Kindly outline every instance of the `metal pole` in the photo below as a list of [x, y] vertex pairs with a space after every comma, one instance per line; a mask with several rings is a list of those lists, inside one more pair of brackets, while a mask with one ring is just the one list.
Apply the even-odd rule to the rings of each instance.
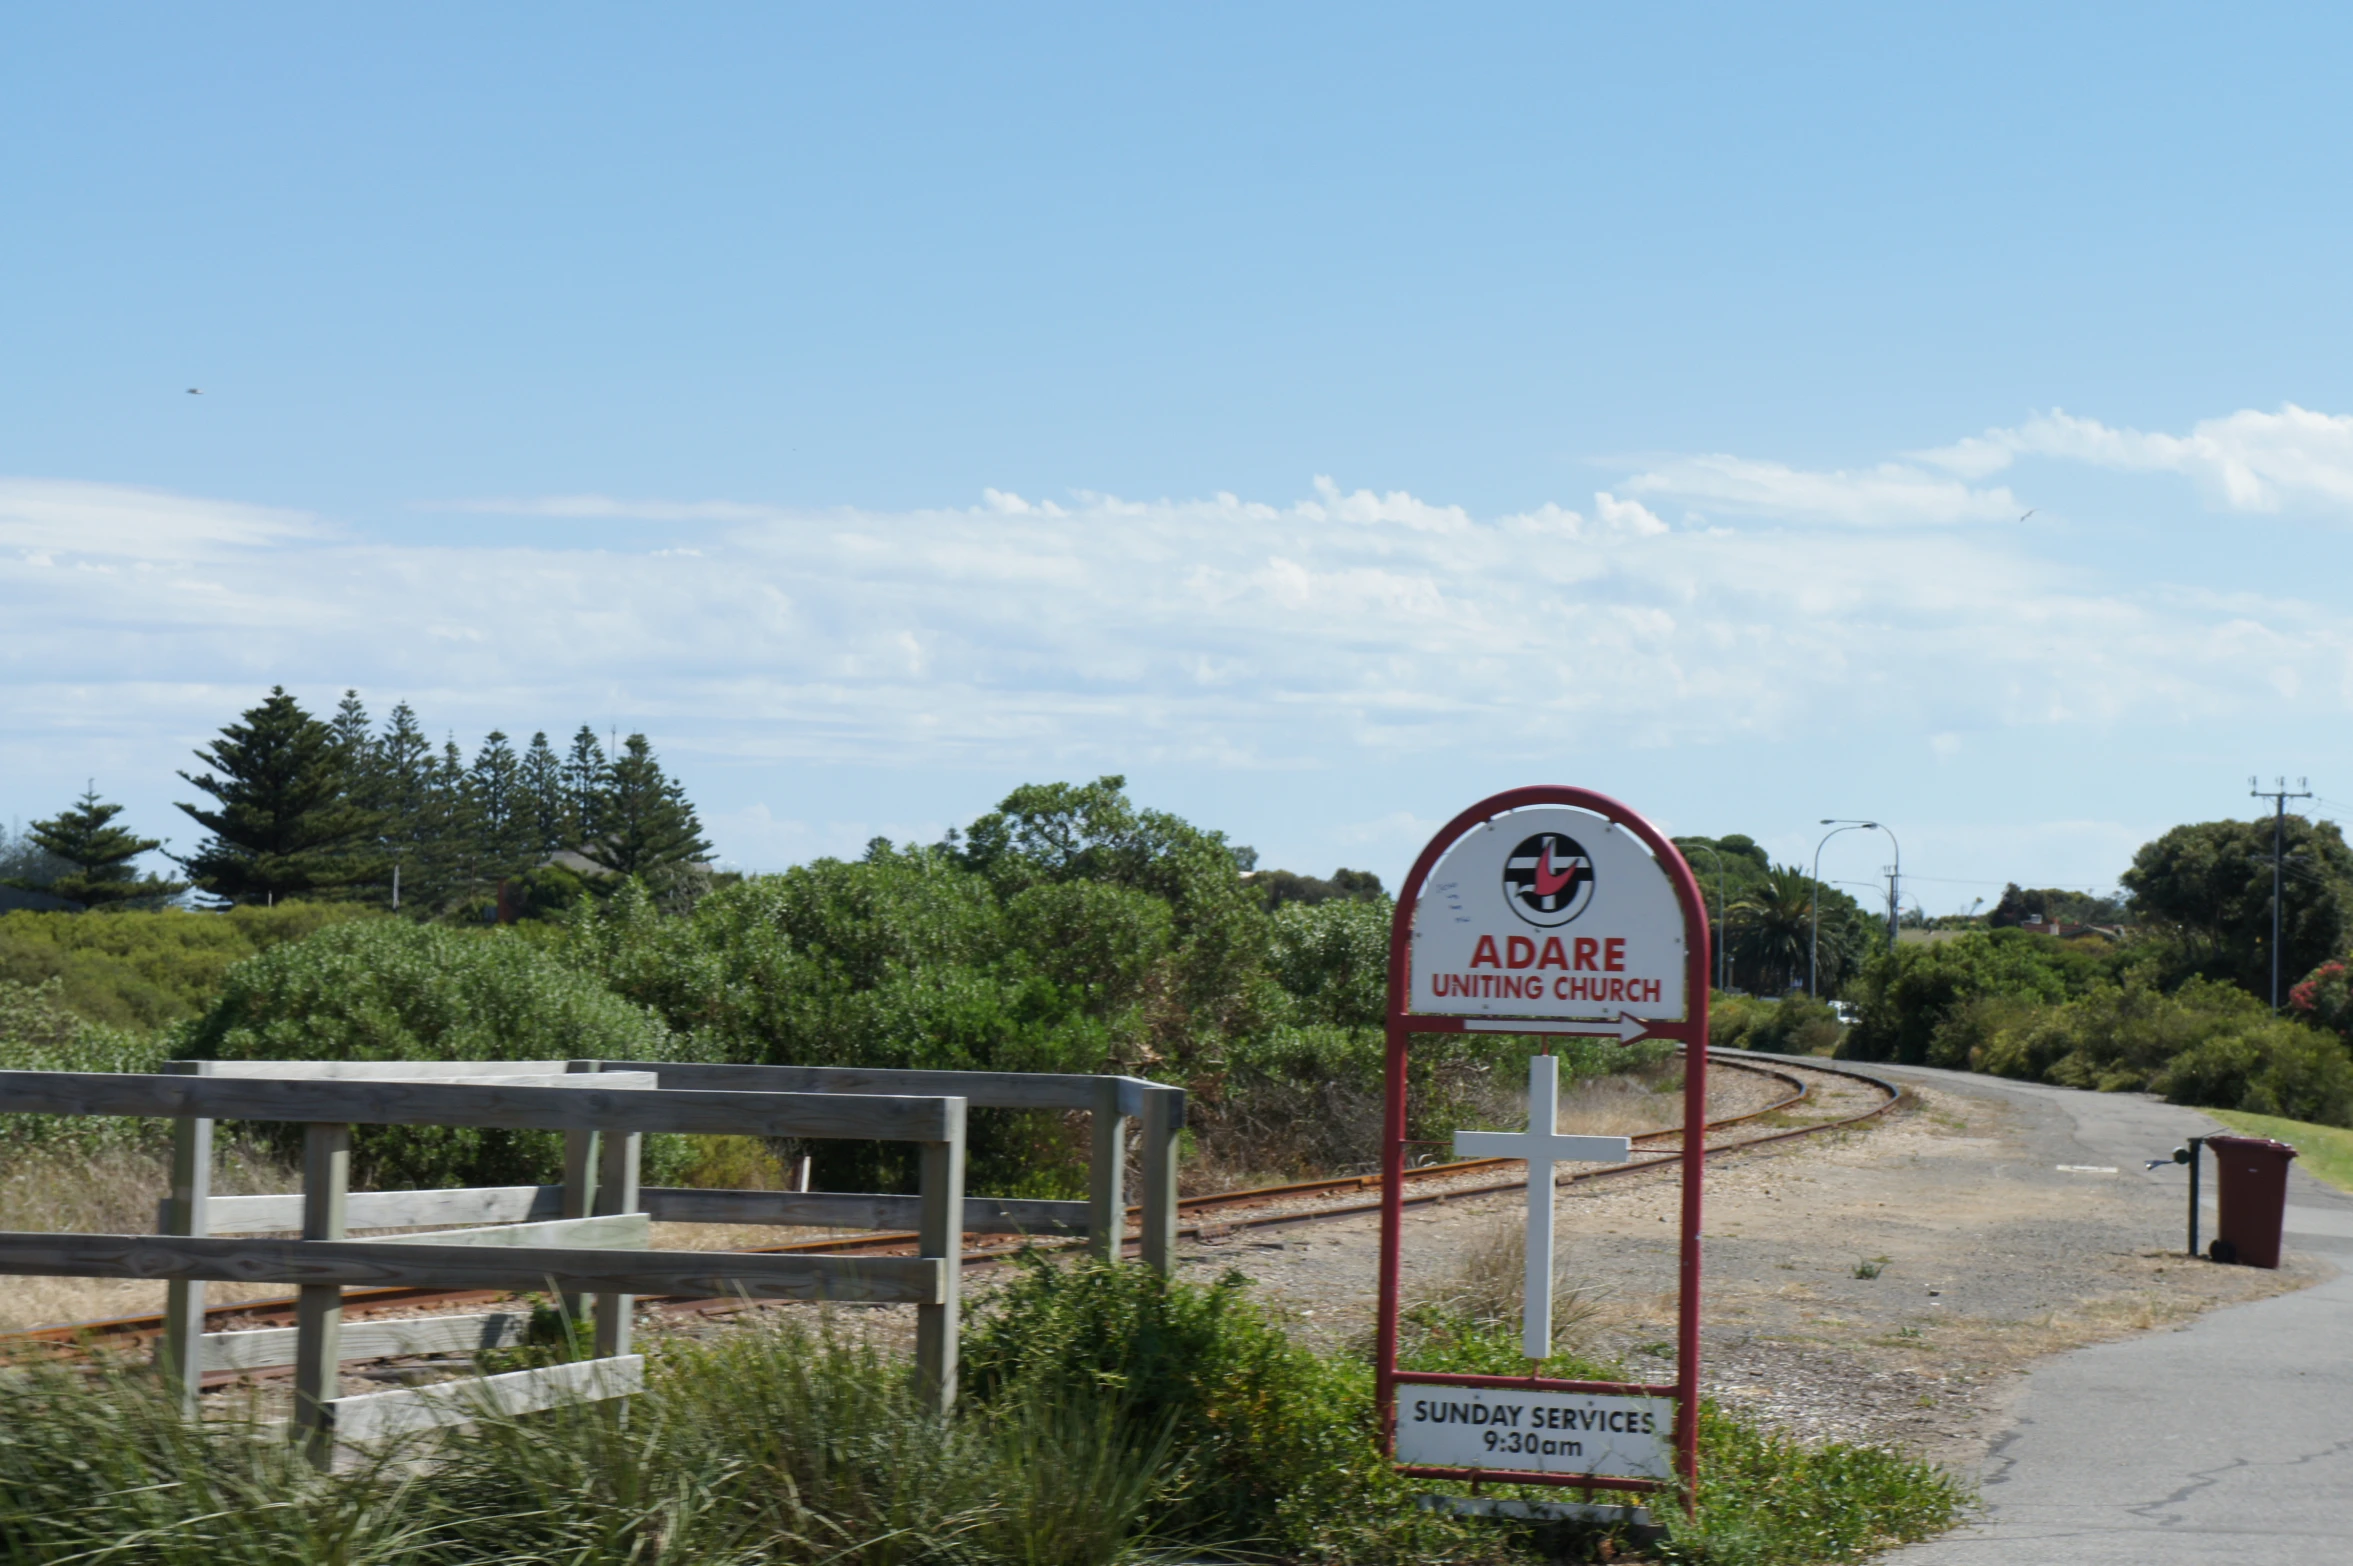
[[[1395, 1454], [1395, 1365], [1400, 1328], [1402, 1193], [1407, 1112], [1407, 1034], [1399, 1012], [1403, 1005], [1402, 986], [1392, 979], [1385, 1043], [1385, 1118], [1381, 1197], [1383, 1215], [1376, 1324], [1376, 1396], [1379, 1422], [1378, 1439], [1383, 1454]], [[1401, 967], [1393, 942], [1392, 969]], [[1400, 911], [1399, 925], [1410, 915]]]
[[1715, 939], [1716, 959], [1713, 965], [1716, 972], [1715, 989], [1722, 990], [1728, 988], [1728, 973], [1725, 961], [1725, 950], [1728, 933], [1728, 903], [1726, 899], [1725, 868], [1720, 852], [1706, 845], [1693, 844], [1694, 849], [1709, 854], [1716, 867], [1717, 889], [1716, 932]]
[[1690, 1009], [1691, 1020], [1685, 1046], [1684, 1125], [1682, 1137], [1681, 1220], [1678, 1303], [1677, 1412], [1677, 1469], [1684, 1482], [1687, 1516], [1696, 1513], [1699, 1454], [1703, 1186], [1704, 1182], [1709, 1002], [1702, 969]]
[[2188, 1255], [2194, 1259], [2199, 1253], [2200, 1189], [2200, 1167], [2205, 1137], [2193, 1137], [2188, 1140], [2189, 1157], [2188, 1202]]
[[1835, 829], [1826, 834], [1817, 845], [1810, 878], [1810, 911], [1811, 931], [1809, 949], [1809, 977], [1807, 991], [1809, 998], [1817, 998], [1819, 914], [1819, 868], [1821, 852], [1829, 840], [1844, 831], [1875, 828], [1878, 823], [1859, 820], [1848, 822], [1833, 818], [1823, 818], [1818, 824], [1833, 825]]

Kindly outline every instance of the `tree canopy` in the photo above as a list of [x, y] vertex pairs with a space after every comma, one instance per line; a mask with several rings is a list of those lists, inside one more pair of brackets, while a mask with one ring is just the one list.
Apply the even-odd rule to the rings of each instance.
[[[2271, 970], [2274, 821], [2262, 817], [2252, 821], [2216, 821], [2177, 826], [2139, 850], [2121, 882], [2132, 895], [2138, 921], [2177, 944], [2179, 971], [2235, 983], [2255, 994], [2268, 996]], [[2353, 921], [2353, 858], [2336, 823], [2290, 815], [2284, 822], [2285, 853], [2281, 877], [2281, 972], [2290, 982], [2344, 951]]]
[[196, 754], [206, 773], [177, 775], [213, 799], [211, 807], [183, 802], [177, 807], [212, 834], [192, 854], [179, 860], [196, 886], [226, 903], [265, 902], [300, 894], [337, 893], [375, 877], [380, 858], [376, 842], [382, 817], [352, 792], [349, 753], [333, 729], [308, 714], [282, 687], [274, 687], [267, 699]]
[[[92, 909], [165, 902], [187, 889], [188, 883], [164, 877], [138, 875], [131, 861], [163, 845], [112, 823], [124, 807], [100, 799], [93, 786], [71, 807], [50, 820], [34, 822], [26, 835], [44, 852], [67, 868], [42, 880], [41, 888]], [[10, 883], [31, 886], [28, 880]]]
[[197, 756], [211, 771], [182, 777], [214, 797], [214, 807], [180, 806], [213, 833], [185, 863], [198, 887], [226, 903], [267, 902], [293, 895], [351, 898], [429, 915], [482, 908], [511, 881], [519, 888], [506, 907], [564, 905], [597, 883], [633, 877], [664, 893], [700, 865], [711, 849], [682, 785], [665, 773], [645, 734], [631, 734], [613, 758], [586, 724], [560, 754], [542, 730], [520, 746], [505, 731], [493, 729], [469, 759], [451, 736], [436, 748], [407, 702], [397, 704], [379, 730], [356, 692], [347, 692], [329, 722], [314, 719], [281, 687]]

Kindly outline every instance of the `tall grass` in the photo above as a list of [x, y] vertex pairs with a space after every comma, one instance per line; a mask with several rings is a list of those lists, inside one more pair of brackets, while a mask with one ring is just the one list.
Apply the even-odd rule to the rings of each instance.
[[[807, 1318], [656, 1347], [645, 1392], [627, 1404], [561, 1408], [380, 1449], [332, 1476], [302, 1466], [281, 1432], [238, 1408], [185, 1424], [148, 1375], [126, 1369], [84, 1377], [53, 1369], [0, 1377], [0, 1561], [30, 1565], [328, 1562], [336, 1566], [527, 1566], [627, 1562], [651, 1566], [932, 1566], [1113, 1566], [1169, 1558], [1472, 1563], [1531, 1559], [1533, 1531], [1423, 1512], [1374, 1446], [1370, 1368], [1358, 1357], [1323, 1359], [1296, 1345], [1232, 1281], [1205, 1286], [1166, 1282], [1143, 1268], [1036, 1263], [983, 1307], [968, 1334], [970, 1385], [953, 1416], [929, 1414], [911, 1393], [904, 1362]], [[1718, 1566], [1778, 1566], [1845, 1558], [1946, 1525], [1956, 1502], [1948, 1484], [1895, 1455], [1848, 1447], [1803, 1448], [1711, 1409], [1702, 1427], [1708, 1465], [1699, 1528], [1669, 1546], [1676, 1559]], [[1464, 1321], [1423, 1337], [1425, 1368], [1523, 1368], [1509, 1327]], [[1551, 1370], [1590, 1375], [1594, 1366], [1562, 1358]]]
[[[1658, 1509], [1676, 1532], [1658, 1548], [1661, 1559], [1697, 1566], [1815, 1566], [1860, 1560], [1895, 1545], [1927, 1538], [1954, 1525], [1968, 1501], [1962, 1486], [1935, 1466], [1884, 1448], [1837, 1442], [1809, 1445], [1703, 1400], [1696, 1519], [1686, 1523], [1676, 1503]], [[1516, 1321], [1483, 1319], [1426, 1302], [1410, 1313], [1402, 1362], [1413, 1369], [1470, 1374], [1526, 1374]], [[1543, 1374], [1562, 1379], [1630, 1380], [1623, 1366], [1564, 1351], [1544, 1363]]]

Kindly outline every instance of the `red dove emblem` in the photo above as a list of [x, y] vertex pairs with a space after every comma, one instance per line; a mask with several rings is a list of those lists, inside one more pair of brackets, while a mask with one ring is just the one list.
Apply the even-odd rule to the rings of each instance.
[[1579, 867], [1573, 863], [1563, 869], [1555, 870], [1553, 864], [1553, 843], [1547, 839], [1539, 862], [1534, 871], [1534, 887], [1539, 897], [1551, 897], [1561, 892], [1574, 881]]

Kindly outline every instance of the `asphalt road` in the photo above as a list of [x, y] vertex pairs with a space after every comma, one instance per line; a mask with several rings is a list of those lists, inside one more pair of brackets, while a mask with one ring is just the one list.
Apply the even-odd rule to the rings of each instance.
[[[1992, 1445], [1982, 1479], [1983, 1515], [1978, 1525], [1883, 1558], [1904, 1566], [2124, 1566], [2261, 1562], [2268, 1566], [2344, 1566], [2353, 1560], [2353, 1199], [2298, 1172], [2291, 1177], [2287, 1248], [2320, 1255], [2340, 1270], [2329, 1282], [2299, 1292], [2208, 1313], [2185, 1328], [2058, 1355], [2033, 1369], [2014, 1407], [2014, 1426]], [[1967, 1092], [1999, 1094], [2071, 1137], [2084, 1165], [2109, 1166], [2183, 1194], [2187, 1173], [2177, 1166], [2142, 1169], [2190, 1136], [2225, 1129], [2204, 1115], [2135, 1096], [2078, 1092], [1924, 1068], [1874, 1068]]]

